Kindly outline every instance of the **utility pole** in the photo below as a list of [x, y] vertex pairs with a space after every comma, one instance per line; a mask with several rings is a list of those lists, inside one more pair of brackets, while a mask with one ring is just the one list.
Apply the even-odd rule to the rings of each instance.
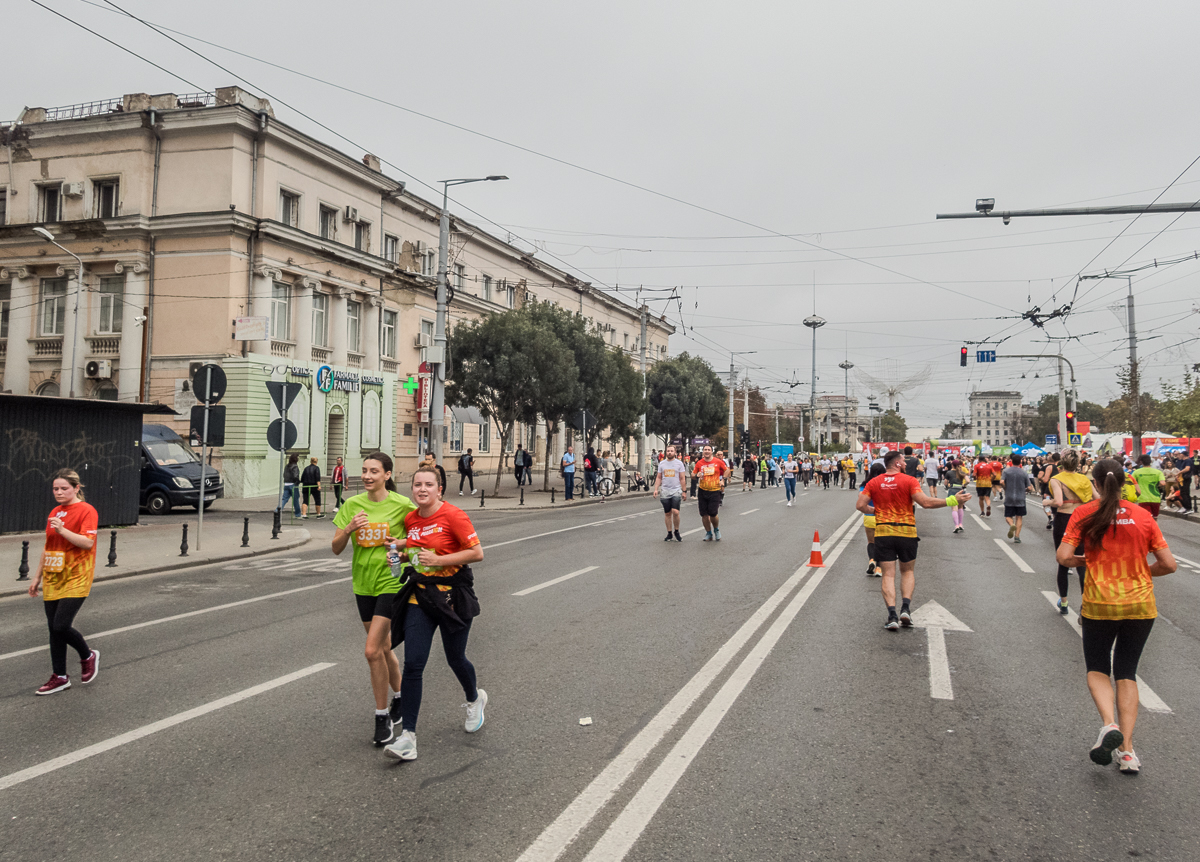
[[[749, 380], [747, 371], [744, 383], [743, 427], [745, 429], [743, 437], [747, 442], [749, 438], [749, 411], [748, 407], [749, 397]], [[747, 444], [743, 444], [743, 460], [744, 460]]]
[[[647, 328], [647, 306], [643, 303], [639, 310], [640, 318], [640, 367], [643, 383], [643, 399], [645, 399], [646, 391]], [[638, 454], [637, 467], [638, 471], [646, 471], [646, 413], [642, 412], [640, 419], [640, 434], [638, 442]]]
[[[1058, 401], [1059, 423], [1059, 449], [1065, 449], [1069, 440], [1066, 421], [1067, 402], [1066, 397], [1066, 389], [1064, 383], [1063, 362], [1070, 368], [1071, 387], [1072, 391], [1075, 386], [1075, 377], [1073, 364], [1062, 355], [1010, 354], [1002, 355], [997, 353], [997, 358], [1054, 359], [1058, 360]], [[1021, 409], [1019, 402], [1017, 410]]]
[[1135, 459], [1140, 457], [1143, 451], [1142, 436], [1144, 430], [1140, 406], [1140, 387], [1137, 354], [1137, 344], [1134, 302], [1132, 291], [1132, 276], [1127, 276], [1128, 287], [1127, 300], [1127, 324], [1130, 360], [1131, 424], [1133, 440], [1133, 452]]
[[779, 434], [779, 408], [780, 407], [776, 406], [775, 411], [775, 443], [778, 444], [780, 443]]
[[733, 356], [731, 354], [731, 362], [729, 374], [729, 399], [728, 422], [727, 432], [729, 448], [732, 450], [734, 438], [734, 406], [736, 379]]

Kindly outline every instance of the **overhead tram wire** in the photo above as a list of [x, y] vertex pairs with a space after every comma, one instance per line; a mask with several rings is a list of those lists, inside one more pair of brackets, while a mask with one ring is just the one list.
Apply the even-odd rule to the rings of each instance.
[[[450, 123], [445, 123], [468, 133], [477, 134], [501, 144], [523, 151], [684, 206], [816, 249], [830, 251], [837, 256], [924, 285], [1007, 311], [1013, 310], [993, 302], [896, 270], [834, 250], [829, 250], [798, 236], [786, 234], [744, 219], [623, 179], [481, 133]], [[244, 77], [178, 40], [163, 30], [117, 5], [113, 0], [103, 0], [107, 5], [138, 22], [193, 54], [266, 95], [329, 132], [359, 148], [366, 148]], [[437, 189], [388, 160], [389, 165], [421, 185], [436, 193]], [[460, 203], [463, 208], [502, 230], [502, 225]], [[429, 119], [435, 118], [397, 105], [395, 107]], [[566, 267], [579, 270], [571, 264], [547, 252]], [[59, 15], [74, 23], [72, 19]], [[43, 5], [37, 0], [30, 1]]]

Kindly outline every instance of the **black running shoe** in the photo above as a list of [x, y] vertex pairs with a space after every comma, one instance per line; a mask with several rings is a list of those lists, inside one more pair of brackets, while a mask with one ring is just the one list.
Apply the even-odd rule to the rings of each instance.
[[682, 542], [682, 537], [679, 531], [675, 529], [674, 534], [674, 539], [678, 542]]
[[402, 698], [398, 695], [392, 699], [389, 711], [389, 717], [395, 726], [402, 722]]
[[874, 560], [869, 560], [868, 565], [865, 573], [869, 576], [875, 574], [876, 564]]
[[393, 721], [390, 715], [375, 715], [375, 730], [373, 742], [377, 746], [382, 746], [387, 744], [395, 738], [393, 727]]
[[898, 631], [900, 624], [899, 619], [894, 615], [889, 615], [888, 619], [885, 625], [885, 629], [894, 632]]
[[668, 532], [664, 540], [665, 541], [669, 542], [673, 540], [673, 536], [672, 533]]
[[899, 615], [900, 624], [904, 627], [912, 627], [913, 625], [910, 610], [907, 608], [903, 608]]

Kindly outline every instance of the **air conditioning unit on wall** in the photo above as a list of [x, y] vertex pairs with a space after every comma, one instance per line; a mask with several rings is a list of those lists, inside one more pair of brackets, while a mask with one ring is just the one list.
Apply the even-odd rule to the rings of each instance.
[[89, 379], [110, 379], [112, 375], [112, 364], [111, 360], [104, 359], [102, 360], [89, 360], [85, 365], [85, 376]]
[[432, 346], [432, 336], [427, 333], [418, 333], [414, 340], [414, 346], [418, 348], [427, 348]]
[[344, 212], [344, 221], [353, 223], [359, 221], [359, 216], [357, 208], [350, 206], [346, 206]]
[[84, 193], [83, 182], [73, 182], [71, 183], [64, 183], [62, 186], [62, 195], [66, 197], [82, 197]]

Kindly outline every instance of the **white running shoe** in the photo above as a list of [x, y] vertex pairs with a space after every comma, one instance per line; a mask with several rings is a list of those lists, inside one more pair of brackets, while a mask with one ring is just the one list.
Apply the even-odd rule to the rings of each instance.
[[1117, 749], [1125, 740], [1117, 724], [1109, 724], [1102, 727], [1098, 736], [1096, 743], [1089, 752], [1090, 759], [1096, 764], [1106, 766], [1111, 764], [1113, 759], [1112, 752]]
[[790, 499], [787, 503], [787, 506], [790, 507], [792, 506], [792, 502]]
[[411, 761], [417, 759], [417, 752], [415, 732], [404, 730], [396, 740], [384, 749], [387, 756], [403, 761]]
[[467, 716], [464, 725], [465, 732], [472, 733], [477, 731], [484, 725], [485, 717], [484, 712], [488, 699], [487, 693], [482, 689], [478, 689], [476, 701], [462, 705], [467, 709]]
[[1134, 751], [1123, 751], [1118, 748], [1115, 752], [1119, 770], [1122, 773], [1130, 775], [1137, 775], [1140, 771], [1140, 760]]

